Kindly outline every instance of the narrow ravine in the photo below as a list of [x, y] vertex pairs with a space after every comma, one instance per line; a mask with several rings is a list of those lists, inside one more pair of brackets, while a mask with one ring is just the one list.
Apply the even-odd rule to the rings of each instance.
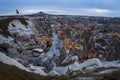
[[58, 36], [55, 29], [54, 28], [53, 26], [53, 30], [52, 37], [53, 35], [52, 40], [52, 45], [48, 52], [47, 53], [50, 57], [57, 56], [61, 55], [60, 54], [59, 52], [60, 52], [58, 48]]

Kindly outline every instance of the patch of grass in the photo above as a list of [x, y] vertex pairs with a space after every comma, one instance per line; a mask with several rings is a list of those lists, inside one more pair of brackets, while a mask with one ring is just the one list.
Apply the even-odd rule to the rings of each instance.
[[[120, 80], [120, 70], [116, 71], [111, 72], [113, 73], [109, 73], [98, 75], [97, 74], [98, 78], [97, 76], [96, 80]], [[111, 67], [111, 69], [112, 69], [112, 68]]]
[[70, 75], [69, 78], [73, 79], [71, 78], [83, 77], [94, 77], [96, 76], [91, 73], [78, 73], [80, 74]]
[[120, 69], [119, 71], [115, 71], [111, 73], [102, 75], [101, 78], [95, 79], [98, 80], [120, 80]]
[[101, 68], [97, 68], [94, 72], [97, 72], [109, 69], [115, 69], [117, 67], [99, 67]]
[[18, 18], [18, 19], [23, 25], [27, 26], [28, 24], [25, 20], [27, 19], [23, 18]]
[[0, 31], [0, 34], [4, 35], [6, 37], [11, 36], [11, 35], [8, 30], [8, 26], [10, 21], [12, 20], [10, 19], [1, 19], [0, 22], [0, 29], [3, 31]]

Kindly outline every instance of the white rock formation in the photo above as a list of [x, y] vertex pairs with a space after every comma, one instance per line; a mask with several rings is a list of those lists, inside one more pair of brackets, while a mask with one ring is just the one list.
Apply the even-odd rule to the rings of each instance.
[[0, 52], [0, 61], [6, 64], [15, 66], [23, 70], [29, 71], [29, 72], [31, 71], [26, 68], [21, 64], [14, 59], [11, 58], [5, 55], [4, 53]]

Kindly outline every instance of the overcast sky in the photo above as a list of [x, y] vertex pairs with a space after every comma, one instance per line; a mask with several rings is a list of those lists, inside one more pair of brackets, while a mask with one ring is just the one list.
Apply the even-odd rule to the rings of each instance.
[[107, 16], [118, 17], [116, 16], [120, 17], [120, 0], [0, 0], [0, 15], [13, 15], [15, 14], [15, 10], [18, 9], [21, 15], [22, 14], [29, 14], [36, 13], [40, 11], [47, 12], [45, 13], [60, 14], [81, 15], [99, 16]]

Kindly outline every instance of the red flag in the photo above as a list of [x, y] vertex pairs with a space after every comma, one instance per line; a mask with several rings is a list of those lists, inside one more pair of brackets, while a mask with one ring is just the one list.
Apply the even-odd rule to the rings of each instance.
[[17, 8], [16, 10], [16, 14], [19, 14], [19, 12]]

